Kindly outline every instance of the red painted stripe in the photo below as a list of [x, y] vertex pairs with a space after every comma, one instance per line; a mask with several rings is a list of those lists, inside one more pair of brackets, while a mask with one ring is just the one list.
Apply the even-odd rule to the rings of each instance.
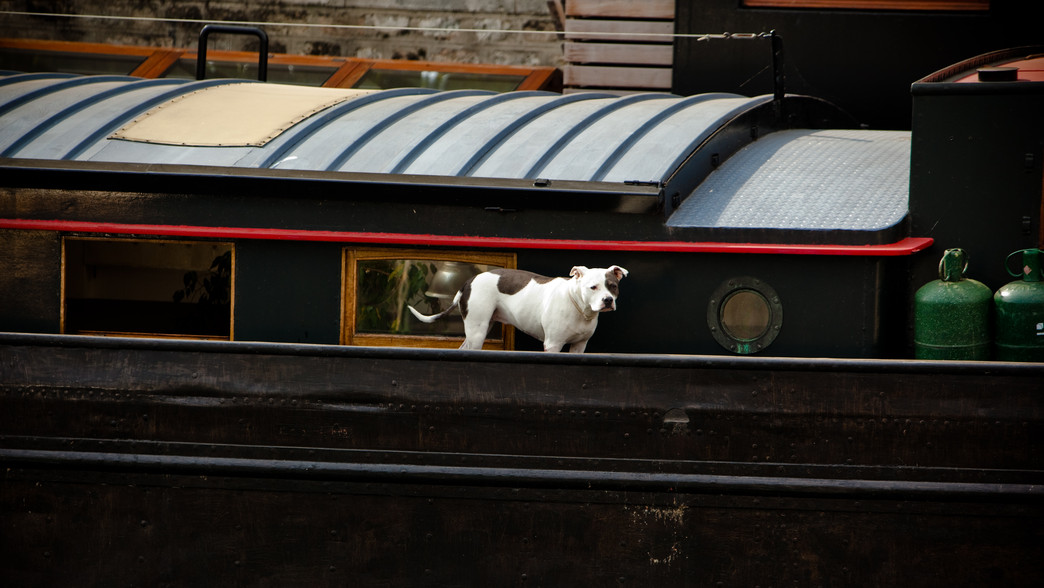
[[606, 241], [411, 234], [234, 227], [211, 227], [176, 225], [130, 224], [56, 220], [0, 219], [0, 229], [12, 229], [156, 236], [191, 237], [219, 239], [254, 239], [353, 243], [377, 245], [394, 245], [464, 247], [510, 249], [533, 249], [707, 253], [873, 256], [905, 256], [924, 250], [934, 242], [931, 238], [909, 237], [895, 243], [878, 245], [819, 245], [662, 241]]

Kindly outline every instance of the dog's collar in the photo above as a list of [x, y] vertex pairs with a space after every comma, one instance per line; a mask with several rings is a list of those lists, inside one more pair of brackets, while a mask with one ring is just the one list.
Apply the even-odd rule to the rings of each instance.
[[[581, 304], [577, 300], [575, 296], [570, 291], [569, 298], [577, 310], [586, 321], [594, 320], [598, 316], [598, 312], [593, 312], [589, 309], [585, 310]], [[578, 293], [580, 288], [579, 280], [576, 289]]]

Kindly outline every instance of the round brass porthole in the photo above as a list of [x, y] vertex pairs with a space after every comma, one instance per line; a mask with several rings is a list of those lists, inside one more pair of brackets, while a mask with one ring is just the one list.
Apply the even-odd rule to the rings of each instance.
[[776, 291], [767, 283], [752, 277], [729, 278], [717, 288], [710, 299], [707, 316], [708, 326], [714, 339], [726, 349], [739, 354], [752, 354], [762, 351], [771, 344], [779, 333], [783, 319], [782, 304]]

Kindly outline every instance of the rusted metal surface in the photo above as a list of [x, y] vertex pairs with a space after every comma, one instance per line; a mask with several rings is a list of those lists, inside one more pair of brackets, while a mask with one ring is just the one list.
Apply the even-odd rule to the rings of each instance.
[[920, 585], [1034, 585], [1044, 571], [1043, 398], [1039, 392], [1044, 365], [608, 355], [560, 356], [538, 354], [0, 335], [0, 453], [3, 463], [0, 548], [6, 585], [442, 585], [873, 585], [916, 583]]

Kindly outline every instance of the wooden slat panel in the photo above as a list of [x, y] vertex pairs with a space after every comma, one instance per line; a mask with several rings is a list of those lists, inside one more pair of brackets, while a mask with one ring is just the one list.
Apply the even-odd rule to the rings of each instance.
[[567, 86], [600, 87], [617, 88], [645, 88], [670, 89], [672, 81], [672, 70], [667, 68], [616, 67], [602, 66], [585, 66], [569, 65], [564, 68], [564, 81]]
[[609, 17], [659, 19], [673, 19], [675, 12], [674, 0], [567, 0], [566, 5], [566, 16], [591, 17]]
[[564, 52], [566, 61], [573, 63], [634, 64], [668, 66], [673, 65], [673, 45], [625, 44], [615, 43], [588, 43], [566, 42]]
[[566, 39], [583, 39], [636, 42], [671, 42], [675, 24], [671, 21], [629, 21], [582, 19], [571, 18], [566, 20]]

